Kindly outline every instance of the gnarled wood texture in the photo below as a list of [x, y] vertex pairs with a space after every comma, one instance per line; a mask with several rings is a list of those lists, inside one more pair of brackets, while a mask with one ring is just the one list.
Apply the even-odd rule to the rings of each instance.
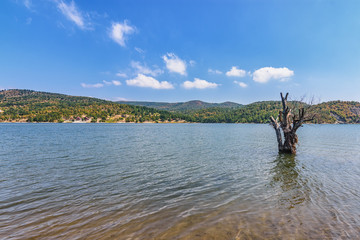
[[[280, 93], [282, 104], [283, 111], [279, 111], [279, 114], [277, 118], [271, 117], [271, 124], [275, 130], [277, 138], [279, 152], [284, 153], [292, 153], [292, 154], [296, 153], [296, 146], [298, 139], [296, 132], [300, 126], [301, 127], [304, 122], [313, 120], [313, 118], [306, 118], [304, 108], [300, 108], [297, 115], [292, 113], [292, 109], [289, 108], [287, 101], [288, 93], [284, 97], [282, 93]], [[283, 134], [281, 134], [281, 129], [282, 131]], [[283, 136], [284, 142], [282, 139]]]

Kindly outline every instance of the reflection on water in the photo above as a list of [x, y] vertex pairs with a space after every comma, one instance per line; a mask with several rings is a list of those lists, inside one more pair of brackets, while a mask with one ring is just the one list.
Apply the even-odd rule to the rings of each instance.
[[266, 125], [244, 124], [21, 124], [0, 124], [0, 239], [203, 239], [356, 239], [360, 231], [360, 192], [359, 188], [360, 164], [360, 125], [317, 125], [305, 126], [299, 133], [300, 144], [296, 156], [277, 154], [277, 145], [273, 129]]
[[288, 154], [279, 154], [274, 162], [275, 166], [270, 171], [273, 175], [271, 186], [280, 185], [281, 190], [279, 194], [279, 200], [280, 204], [288, 208], [293, 208], [297, 205], [310, 200], [309, 196], [311, 189], [307, 185], [308, 180], [304, 177], [301, 174], [302, 169], [305, 168], [303, 164], [301, 169], [297, 166], [297, 162], [296, 155]]

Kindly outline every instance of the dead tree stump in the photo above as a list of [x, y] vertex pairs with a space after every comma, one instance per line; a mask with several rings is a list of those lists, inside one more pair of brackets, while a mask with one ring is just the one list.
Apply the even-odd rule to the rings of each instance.
[[[271, 124], [275, 130], [277, 138], [278, 145], [278, 149], [280, 153], [287, 153], [296, 154], [296, 145], [298, 142], [298, 138], [296, 132], [300, 126], [301, 127], [304, 122], [313, 120], [313, 118], [306, 118], [304, 108], [299, 108], [298, 115], [292, 113], [292, 109], [289, 108], [287, 100], [288, 94], [287, 92], [284, 98], [282, 93], [280, 93], [282, 104], [283, 111], [280, 111], [278, 116], [275, 120], [274, 117], [270, 117]], [[284, 141], [281, 139], [284, 138]]]

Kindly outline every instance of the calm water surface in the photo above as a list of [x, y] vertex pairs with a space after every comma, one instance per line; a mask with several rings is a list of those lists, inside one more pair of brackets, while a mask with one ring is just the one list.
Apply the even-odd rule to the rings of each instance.
[[298, 155], [278, 155], [275, 133], [269, 125], [243, 124], [0, 124], [0, 239], [310, 239], [357, 239], [360, 233], [360, 125], [309, 125], [298, 130], [299, 140]]

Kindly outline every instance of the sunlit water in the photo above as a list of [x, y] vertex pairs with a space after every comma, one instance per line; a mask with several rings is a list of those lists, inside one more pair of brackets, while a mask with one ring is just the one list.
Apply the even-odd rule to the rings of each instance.
[[0, 124], [0, 239], [230, 239], [357, 239], [360, 232], [360, 125], [310, 125], [298, 130], [300, 144], [296, 156], [278, 155], [275, 133], [269, 125], [243, 124]]

